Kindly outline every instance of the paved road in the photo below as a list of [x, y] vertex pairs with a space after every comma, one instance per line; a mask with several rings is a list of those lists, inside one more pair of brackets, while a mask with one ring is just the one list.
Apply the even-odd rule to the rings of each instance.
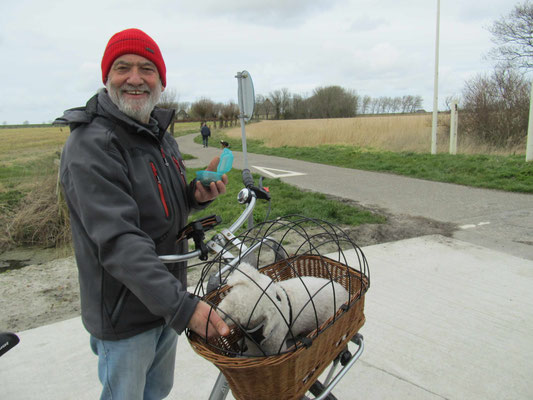
[[[458, 228], [454, 234], [454, 238], [531, 260], [533, 260], [533, 195], [503, 192], [409, 178], [396, 175], [341, 168], [277, 157], [252, 154], [248, 153], [248, 163], [252, 171], [268, 177], [274, 174], [283, 181], [301, 188], [354, 200], [365, 206], [382, 208], [393, 214], [403, 214], [428, 218], [439, 221], [454, 223]], [[187, 165], [193, 167], [205, 166], [213, 156], [219, 155], [220, 151], [217, 147], [204, 148], [193, 142], [194, 134], [177, 138], [182, 152], [194, 155], [199, 159], [187, 161]], [[244, 165], [242, 153], [234, 152], [235, 158], [234, 166], [241, 169]]]

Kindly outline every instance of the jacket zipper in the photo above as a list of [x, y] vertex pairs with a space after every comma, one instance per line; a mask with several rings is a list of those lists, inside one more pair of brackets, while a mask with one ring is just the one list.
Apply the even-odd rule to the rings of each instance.
[[162, 146], [160, 144], [160, 150], [165, 166], [169, 167], [169, 163], [168, 162]]
[[184, 185], [186, 186], [186, 182], [184, 174], [178, 160], [173, 156], [172, 157], [172, 158], [179, 172], [182, 179]]
[[154, 177], [156, 180], [158, 187], [161, 201], [164, 208], [165, 214], [168, 219], [169, 216], [169, 212], [168, 208], [164, 194], [162, 184], [156, 168], [153, 162], [150, 162]]

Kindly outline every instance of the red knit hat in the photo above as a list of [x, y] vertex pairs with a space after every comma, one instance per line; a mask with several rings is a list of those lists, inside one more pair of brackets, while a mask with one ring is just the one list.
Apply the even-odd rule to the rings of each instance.
[[162, 55], [158, 46], [152, 38], [142, 31], [138, 29], [127, 29], [113, 35], [107, 45], [102, 60], [101, 66], [103, 83], [106, 83], [109, 71], [114, 61], [119, 57], [125, 54], [135, 54], [146, 58], [155, 64], [158, 70], [163, 87], [166, 87], [166, 67]]

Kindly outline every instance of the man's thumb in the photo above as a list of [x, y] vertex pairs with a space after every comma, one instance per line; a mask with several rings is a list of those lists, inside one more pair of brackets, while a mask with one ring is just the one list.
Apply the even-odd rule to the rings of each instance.
[[220, 157], [216, 156], [218, 157], [213, 158], [207, 167], [206, 170], [211, 171], [216, 171], [220, 160]]
[[221, 319], [218, 322], [217, 320], [216, 327], [217, 331], [220, 335], [225, 336], [229, 334], [230, 332], [229, 328], [225, 322]]

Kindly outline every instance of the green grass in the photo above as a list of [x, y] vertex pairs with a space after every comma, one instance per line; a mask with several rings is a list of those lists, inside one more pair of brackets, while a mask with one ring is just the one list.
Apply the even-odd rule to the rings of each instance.
[[9, 212], [15, 211], [18, 206], [25, 195], [22, 191], [18, 190], [7, 190], [9, 191], [0, 192], [0, 212], [4, 213]]
[[[301, 160], [348, 168], [391, 173], [416, 178], [483, 188], [514, 192], [533, 193], [533, 162], [525, 162], [525, 157], [521, 155], [500, 156], [496, 155], [458, 155], [440, 154], [434, 155], [409, 152], [399, 152], [371, 151], [353, 146], [333, 145], [324, 145], [316, 147], [289, 147], [271, 148], [264, 146], [261, 141], [247, 140], [247, 148], [249, 152]], [[212, 138], [217, 141], [223, 139], [230, 143], [232, 150], [242, 151], [241, 140], [228, 138], [219, 133]], [[194, 140], [201, 143], [201, 137]]]
[[194, 156], [189, 154], [184, 153], [180, 154], [182, 155], [183, 160], [189, 160], [196, 159], [198, 158]]
[[37, 182], [41, 182], [44, 177], [57, 174], [57, 168], [54, 164], [55, 155], [46, 155], [36, 160], [11, 164], [0, 163], [0, 210], [2, 213], [15, 211], [29, 191]]
[[[305, 192], [284, 183], [278, 179], [264, 179], [263, 185], [269, 188], [272, 198], [269, 219], [292, 214], [297, 214], [323, 220], [340, 225], [354, 225], [378, 223], [383, 223], [387, 220], [382, 216], [373, 214], [334, 200], [328, 199], [325, 195], [311, 192]], [[206, 209], [196, 213], [189, 217], [191, 221], [214, 213], [222, 218], [222, 223], [218, 229], [230, 226], [242, 212], [245, 207], [237, 202], [237, 194], [242, 188], [241, 171], [233, 169], [228, 174], [228, 182], [226, 194], [219, 197]], [[264, 201], [257, 201], [254, 213], [254, 223], [259, 223], [265, 220], [268, 210], [268, 203]], [[198, 169], [188, 169], [188, 178], [192, 179]], [[254, 178], [258, 181], [259, 175], [254, 174]]]

